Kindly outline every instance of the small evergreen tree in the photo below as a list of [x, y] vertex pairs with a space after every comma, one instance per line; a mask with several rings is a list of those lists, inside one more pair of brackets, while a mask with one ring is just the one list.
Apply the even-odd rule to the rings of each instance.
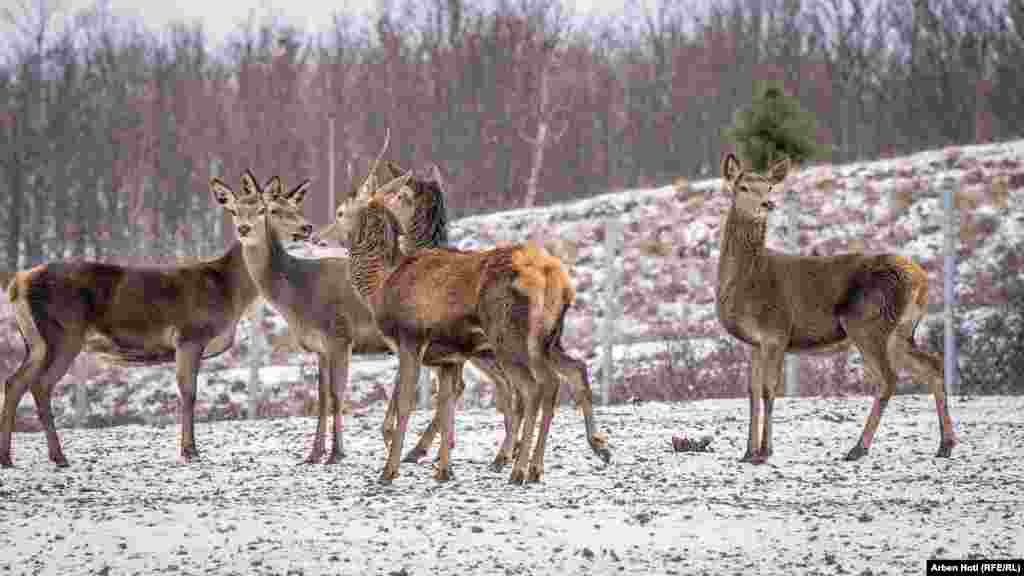
[[785, 157], [798, 164], [816, 156], [818, 147], [815, 138], [817, 127], [813, 115], [802, 108], [796, 98], [785, 93], [779, 84], [773, 83], [764, 83], [750, 106], [736, 112], [732, 126], [727, 128], [725, 136], [737, 145], [740, 156], [752, 170], [764, 172], [775, 162]]

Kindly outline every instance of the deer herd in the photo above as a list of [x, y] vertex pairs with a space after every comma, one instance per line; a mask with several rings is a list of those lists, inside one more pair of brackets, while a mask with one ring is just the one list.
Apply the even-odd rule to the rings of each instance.
[[[436, 164], [423, 176], [383, 160], [389, 135], [364, 180], [337, 208], [334, 223], [315, 233], [301, 211], [309, 180], [288, 190], [276, 175], [261, 185], [248, 169], [236, 189], [215, 178], [210, 181], [212, 197], [232, 218], [237, 239], [221, 257], [199, 263], [162, 267], [139, 267], [83, 261], [54, 261], [17, 272], [6, 289], [26, 351], [22, 363], [5, 382], [0, 438], [0, 466], [10, 467], [16, 407], [27, 390], [32, 393], [53, 463], [68, 466], [54, 424], [50, 394], [83, 349], [120, 364], [175, 363], [180, 401], [180, 458], [187, 462], [200, 457], [194, 433], [194, 409], [199, 363], [231, 348], [239, 318], [262, 297], [284, 317], [297, 346], [318, 357], [318, 413], [316, 433], [306, 463], [337, 463], [345, 457], [343, 408], [352, 354], [394, 353], [399, 362], [381, 431], [388, 454], [379, 482], [392, 483], [402, 464], [424, 457], [437, 434], [441, 437], [435, 477], [439, 482], [451, 479], [450, 450], [455, 446], [455, 405], [464, 389], [462, 366], [470, 362], [494, 383], [497, 410], [503, 415], [505, 432], [490, 469], [498, 471], [511, 462], [510, 483], [538, 482], [543, 476], [545, 450], [562, 380], [568, 381], [581, 412], [587, 446], [606, 464], [611, 458], [607, 435], [595, 423], [587, 365], [566, 350], [561, 335], [576, 296], [570, 271], [560, 259], [534, 243], [465, 251], [448, 246], [443, 182]], [[928, 277], [919, 265], [900, 255], [849, 253], [823, 257], [778, 253], [765, 247], [767, 223], [777, 191], [791, 169], [784, 159], [764, 174], [745, 169], [735, 155], [725, 154], [721, 167], [723, 190], [731, 202], [722, 224], [715, 307], [723, 330], [751, 348], [749, 427], [744, 462], [763, 463], [772, 455], [772, 413], [786, 353], [826, 353], [856, 346], [879, 389], [861, 435], [844, 459], [865, 457], [896, 383], [898, 371], [905, 368], [928, 385], [935, 400], [941, 437], [937, 457], [949, 457], [957, 440], [948, 411], [940, 358], [915, 346], [913, 332], [927, 309]], [[420, 371], [426, 365], [436, 374], [437, 392], [433, 419], [413, 449], [401, 456]], [[345, 245], [348, 257], [298, 258], [287, 251], [289, 243], [310, 242]]]

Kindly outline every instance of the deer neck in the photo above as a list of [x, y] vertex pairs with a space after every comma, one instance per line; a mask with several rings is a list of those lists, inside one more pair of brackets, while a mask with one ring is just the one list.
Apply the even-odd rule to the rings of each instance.
[[231, 300], [236, 310], [243, 311], [259, 296], [259, 290], [248, 269], [244, 255], [244, 249], [241, 243], [236, 240], [231, 246], [217, 261], [218, 267], [228, 280], [232, 289]]
[[766, 221], [756, 220], [743, 214], [733, 205], [727, 215], [722, 229], [717, 288], [720, 295], [723, 291], [734, 290], [738, 280], [754, 272], [765, 255]]
[[[372, 308], [372, 297], [383, 287], [391, 273], [397, 266], [397, 247], [387, 245], [387, 242], [376, 239], [365, 239], [350, 246], [350, 266], [351, 280], [361, 298]], [[393, 229], [393, 238], [397, 238], [400, 231]]]
[[249, 273], [259, 290], [268, 300], [275, 301], [280, 299], [280, 293], [289, 276], [294, 264], [297, 259], [289, 254], [276, 230], [266, 220], [265, 241], [257, 245], [244, 245], [243, 250], [244, 260]]

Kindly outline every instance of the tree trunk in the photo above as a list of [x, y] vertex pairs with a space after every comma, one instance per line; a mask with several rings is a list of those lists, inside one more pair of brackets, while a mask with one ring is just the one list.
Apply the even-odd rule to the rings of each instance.
[[[11, 197], [8, 216], [9, 228], [6, 240], [6, 257], [8, 270], [13, 271], [18, 269], [19, 259], [19, 241], [22, 231], [22, 215], [24, 199], [24, 192], [21, 159], [14, 157], [7, 168], [8, 176], [8, 189]], [[14, 149], [11, 156], [15, 156], [20, 152]]]
[[530, 173], [527, 182], [527, 188], [524, 203], [524, 208], [532, 208], [535, 204], [538, 192], [540, 174], [542, 169], [545, 149], [548, 138], [549, 89], [548, 84], [549, 68], [546, 64], [541, 71], [539, 82], [539, 111], [537, 129], [535, 136], [527, 141], [533, 146]]

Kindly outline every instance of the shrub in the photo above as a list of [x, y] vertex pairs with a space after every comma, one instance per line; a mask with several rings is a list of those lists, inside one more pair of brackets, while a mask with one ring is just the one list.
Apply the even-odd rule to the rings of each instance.
[[750, 106], [736, 112], [733, 125], [726, 130], [725, 137], [736, 144], [743, 159], [753, 170], [764, 172], [773, 164], [787, 156], [798, 165], [818, 155], [818, 148], [815, 138], [817, 128], [814, 116], [802, 108], [796, 98], [785, 93], [777, 83], [765, 83], [761, 87]]

